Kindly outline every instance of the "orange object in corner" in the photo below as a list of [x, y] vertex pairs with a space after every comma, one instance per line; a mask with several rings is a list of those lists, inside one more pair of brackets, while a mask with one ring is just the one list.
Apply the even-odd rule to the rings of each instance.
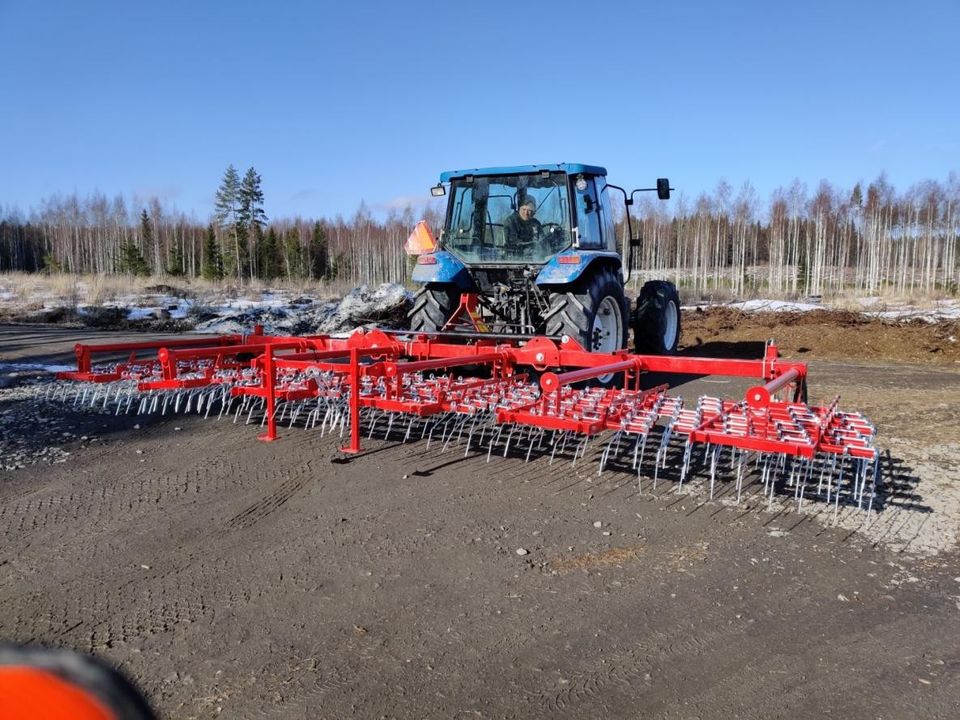
[[404, 243], [404, 250], [409, 255], [420, 255], [433, 252], [437, 247], [436, 241], [429, 227], [425, 221], [421, 220], [416, 225], [413, 231]]
[[51, 673], [29, 667], [9, 666], [0, 668], [0, 720], [101, 720], [116, 720], [116, 716], [91, 694]]

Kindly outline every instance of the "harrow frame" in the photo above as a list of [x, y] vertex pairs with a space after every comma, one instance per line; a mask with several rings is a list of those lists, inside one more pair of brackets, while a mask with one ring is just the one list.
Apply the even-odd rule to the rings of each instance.
[[[711, 493], [720, 450], [728, 447], [733, 465], [752, 457], [775, 470], [810, 477], [816, 467], [839, 463], [841, 478], [848, 459], [856, 468], [850, 495], [862, 506], [869, 476], [871, 505], [879, 455], [872, 442], [876, 431], [862, 415], [838, 410], [838, 398], [823, 408], [806, 405], [807, 364], [782, 359], [774, 342], [767, 343], [763, 357], [757, 360], [640, 355], [627, 352], [590, 353], [568, 336], [557, 340], [541, 337], [513, 340], [470, 333], [418, 333], [360, 329], [345, 337], [322, 335], [295, 337], [265, 335], [258, 325], [252, 333], [132, 343], [76, 346], [77, 370], [57, 373], [59, 379], [99, 385], [114, 383], [152, 396], [155, 410], [162, 395], [164, 411], [172, 393], [177, 407], [186, 392], [188, 409], [194, 392], [198, 412], [206, 397], [208, 415], [215, 391], [222, 405], [237, 399], [262, 403], [264, 432], [258, 437], [266, 442], [278, 439], [278, 413], [293, 403], [321, 402], [336, 405], [335, 419], [344, 435], [349, 421], [348, 441], [340, 450], [351, 455], [361, 452], [361, 424], [364, 411], [389, 415], [389, 428], [397, 416], [407, 416], [407, 436], [415, 419], [445, 418], [442, 436], [456, 426], [458, 439], [469, 421], [468, 442], [480, 418], [490, 427], [488, 457], [508, 426], [504, 455], [516, 431], [530, 443], [527, 455], [551, 433], [555, 453], [559, 438], [578, 437], [581, 457], [590, 438], [608, 432], [612, 435], [601, 461], [601, 471], [625, 438], [634, 439], [633, 466], [638, 472], [647, 438], [654, 426], [664, 427], [656, 468], [666, 463], [666, 447], [672, 437], [685, 438], [682, 484], [695, 445], [705, 446], [704, 459], [711, 462]], [[748, 377], [759, 381], [739, 400], [701, 397], [695, 408], [683, 408], [683, 400], [668, 395], [668, 385], [642, 389], [642, 375], [653, 372], [679, 375]], [[617, 388], [586, 388], [591, 379], [617, 373]], [[93, 366], [94, 356], [127, 355], [124, 361]], [[839, 503], [839, 479], [834, 500]]]

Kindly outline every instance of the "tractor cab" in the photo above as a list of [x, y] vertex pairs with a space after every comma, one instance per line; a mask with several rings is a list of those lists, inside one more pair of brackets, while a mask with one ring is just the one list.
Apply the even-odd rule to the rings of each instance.
[[408, 252], [417, 255], [412, 281], [422, 284], [411, 313], [411, 329], [422, 333], [451, 332], [465, 315], [474, 329], [509, 335], [568, 337], [589, 351], [612, 352], [628, 345], [628, 327], [634, 327], [637, 346], [667, 353], [676, 351], [679, 334], [679, 298], [673, 284], [654, 280], [642, 287], [635, 311], [630, 309], [624, 287], [631, 268], [629, 253], [635, 242], [627, 213], [627, 233], [623, 256], [619, 251], [612, 203], [614, 191], [620, 192], [628, 209], [636, 192], [656, 190], [661, 199], [670, 198], [669, 180], [659, 179], [655, 188], [640, 188], [630, 193], [607, 182], [605, 167], [564, 163], [462, 170], [442, 173], [431, 193], [436, 197], [449, 195], [444, 225], [437, 240], [423, 227], [408, 240]]
[[616, 245], [612, 211], [597, 192], [605, 186], [605, 169], [593, 166], [560, 164], [544, 166], [527, 166], [451, 172], [442, 174], [440, 190], [447, 181], [450, 186], [450, 195], [440, 245], [467, 266], [488, 265], [543, 265], [560, 252], [572, 248], [586, 248], [615, 251]]

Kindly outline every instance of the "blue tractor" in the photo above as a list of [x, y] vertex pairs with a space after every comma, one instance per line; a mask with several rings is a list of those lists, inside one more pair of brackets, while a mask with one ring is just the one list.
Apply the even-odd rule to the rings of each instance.
[[[680, 332], [679, 298], [675, 285], [664, 281], [646, 282], [632, 311], [623, 288], [629, 277], [629, 251], [640, 242], [633, 237], [629, 209], [637, 192], [656, 191], [660, 199], [670, 198], [669, 180], [658, 179], [656, 187], [628, 191], [607, 182], [605, 168], [581, 164], [552, 164], [460, 170], [442, 173], [432, 195], [449, 197], [443, 229], [435, 245], [418, 256], [412, 279], [424, 286], [417, 294], [411, 314], [411, 330], [432, 333], [448, 331], [464, 297], [475, 298], [478, 323], [491, 332], [511, 337], [544, 335], [559, 339], [568, 336], [590, 351], [611, 352], [628, 346], [628, 328], [633, 327], [635, 352], [650, 354], [673, 354], [677, 349]], [[622, 193], [627, 209], [628, 242], [623, 243], [627, 263], [618, 250], [611, 194], [615, 190]]]

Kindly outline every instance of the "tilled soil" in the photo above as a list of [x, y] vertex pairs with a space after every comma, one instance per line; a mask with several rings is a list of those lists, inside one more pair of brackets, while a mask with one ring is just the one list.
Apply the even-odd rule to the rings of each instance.
[[[716, 499], [708, 500], [702, 475], [678, 489], [669, 475], [657, 485], [616, 469], [597, 476], [597, 463], [479, 454], [423, 442], [365, 441], [366, 453], [348, 461], [338, 451], [339, 440], [301, 429], [284, 429], [278, 443], [256, 443], [257, 428], [230, 419], [114, 417], [40, 400], [32, 385], [19, 385], [0, 394], [5, 444], [19, 438], [25, 467], [0, 473], [0, 637], [94, 651], [130, 672], [165, 717], [791, 717], [956, 717], [960, 696], [960, 564], [957, 552], [960, 373], [938, 361], [923, 366], [865, 363], [851, 350], [845, 362], [811, 362], [811, 401], [843, 395], [843, 406], [866, 410], [880, 427], [887, 468], [878, 512], [869, 517], [851, 506], [838, 514], [812, 499], [799, 514], [789, 497], [769, 508], [754, 484], [738, 505], [726, 481]], [[63, 362], [78, 331], [0, 327], [1, 361]], [[787, 349], [796, 339], [758, 323], [755, 337], [726, 340], [728, 354], [741, 355], [771, 334]], [[830, 336], [828, 349], [810, 343], [809, 357], [870, 341], [856, 324]], [[677, 388], [682, 395], [743, 392], [736, 382], [707, 378]], [[55, 445], [57, 463], [30, 452]], [[695, 321], [685, 316], [687, 338], [696, 338]]]
[[731, 353], [749, 357], [762, 356], [762, 344], [770, 338], [776, 341], [782, 355], [795, 359], [830, 359], [855, 362], [875, 361], [960, 367], [960, 321], [928, 322], [922, 319], [895, 321], [848, 311], [830, 310], [749, 313], [731, 307], [713, 307], [684, 312], [682, 319], [682, 347], [687, 353], [708, 356], [724, 356]]

